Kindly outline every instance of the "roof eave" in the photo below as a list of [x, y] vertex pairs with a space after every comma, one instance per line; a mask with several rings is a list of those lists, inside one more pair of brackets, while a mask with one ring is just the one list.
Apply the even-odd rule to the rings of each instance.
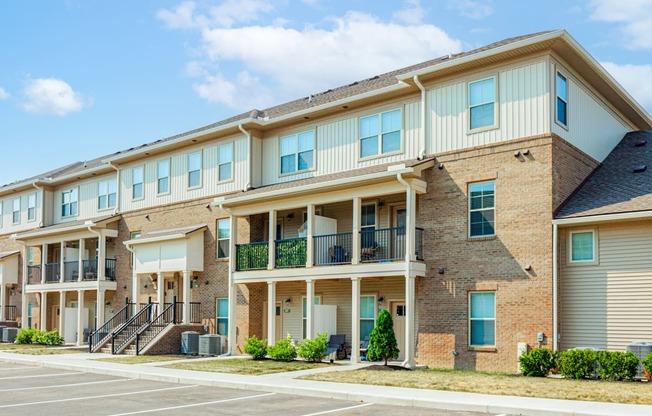
[[576, 225], [590, 223], [614, 221], [623, 221], [628, 220], [652, 218], [652, 210], [647, 210], [643, 211], [625, 212], [620, 213], [602, 214], [589, 215], [554, 219], [552, 223], [559, 226], [572, 225]]

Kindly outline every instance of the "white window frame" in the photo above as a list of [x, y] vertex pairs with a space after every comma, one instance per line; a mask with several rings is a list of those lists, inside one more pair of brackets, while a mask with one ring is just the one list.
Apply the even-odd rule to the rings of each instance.
[[[72, 188], [61, 192], [61, 217], [64, 218], [74, 217], [78, 215], [79, 211], [79, 203], [78, 205], [79, 197], [79, 193], [77, 188]], [[64, 216], [64, 212], [63, 208], [65, 205], [69, 205], [69, 214]], [[70, 193], [71, 197], [70, 202], [65, 203], [65, 195]], [[75, 210], [73, 214], [72, 208], [74, 203]], [[72, 200], [72, 195], [74, 195], [76, 199]]]
[[[12, 224], [17, 225], [15, 224], [20, 224], [21, 216], [21, 198], [20, 196], [18, 197], [13, 199], [12, 202]], [[18, 208], [16, 211], [16, 203], [18, 203]]]
[[[145, 165], [134, 167], [132, 169], [132, 201], [136, 201], [144, 199], [145, 191], [144, 187], [145, 179]], [[135, 182], [136, 171], [141, 171], [141, 182]], [[135, 194], [136, 185], [140, 185], [140, 196], [136, 197]]]
[[[568, 255], [567, 260], [568, 264], [574, 266], [591, 265], [595, 265], [599, 264], [598, 253], [599, 253], [598, 246], [598, 232], [597, 227], [591, 227], [589, 228], [573, 229], [568, 231], [567, 236], [567, 251]], [[584, 233], [588, 233], [588, 232], [592, 233], [592, 259], [588, 260], [573, 260], [573, 249], [572, 238], [574, 234]]]
[[[303, 295], [302, 298], [301, 308], [302, 316], [302, 339], [306, 340], [307, 320], [307, 296]], [[314, 305], [322, 305], [322, 296], [320, 295], [315, 295], [313, 300], [319, 301]], [[304, 309], [303, 307], [305, 301], [306, 307], [306, 311], [305, 309], [306, 314], [304, 316]]]
[[[496, 193], [496, 180], [487, 180], [485, 181], [468, 183], [467, 188], [467, 219], [468, 227], [467, 234], [468, 238], [473, 239], [490, 238], [496, 236], [497, 224], [497, 217], [496, 202], [497, 198]], [[492, 208], [487, 208], [471, 209], [471, 187], [477, 185], [482, 185], [489, 183], [493, 183], [494, 195], [494, 203]], [[493, 233], [491, 234], [475, 235], [471, 235], [471, 212], [487, 211], [492, 209], [494, 214]]]
[[[405, 124], [403, 107], [399, 107], [377, 113], [371, 114], [364, 116], [358, 118], [358, 152], [357, 154], [360, 161], [362, 161], [404, 153], [404, 147], [403, 143], [404, 133], [404, 124]], [[377, 142], [377, 152], [374, 154], [363, 156], [362, 153], [362, 140], [374, 137], [373, 135], [362, 137], [362, 120], [377, 116], [379, 125], [378, 127]], [[399, 111], [400, 127], [398, 130], [384, 131], [382, 129], [383, 115], [395, 112], [395, 111]], [[399, 149], [386, 152], [383, 152], [383, 136], [395, 132], [399, 132]]]
[[[117, 181], [114, 179], [107, 179], [98, 182], [98, 192], [97, 205], [98, 211], [107, 210], [115, 208], [117, 204]], [[106, 185], [106, 193], [102, 194], [101, 191], [102, 185]], [[105, 206], [101, 206], [101, 198], [103, 195], [105, 198]], [[110, 206], [111, 195], [114, 195], [114, 204]], [[111, 192], [111, 186], [112, 182], [115, 188], [115, 192]]]
[[37, 194], [36, 193], [32, 193], [28, 195], [27, 200], [28, 198], [27, 205], [27, 220], [28, 222], [32, 222], [36, 220], [36, 198]]
[[[222, 219], [217, 219], [216, 224], [217, 229], [216, 230], [216, 242], [217, 240], [216, 249], [216, 259], [229, 259], [230, 255], [231, 225], [230, 218], [220, 218]], [[220, 226], [220, 222], [223, 221], [228, 222], [229, 236], [228, 238], [220, 238], [219, 234]], [[224, 256], [220, 256], [220, 250], [219, 252], [220, 245], [220, 241], [229, 241], [228, 249], [228, 253]]]
[[[234, 180], [234, 149], [235, 147], [233, 142], [229, 142], [218, 146], [217, 159], [217, 177], [218, 183], [230, 182]], [[221, 178], [221, 167], [228, 164], [230, 165], [229, 174], [230, 176], [227, 178]], [[227, 161], [221, 161], [221, 154], [223, 148], [229, 148], [230, 150], [229, 154], [231, 158]]]
[[[157, 161], [156, 166], [156, 177], [157, 179], [156, 184], [157, 196], [166, 195], [170, 194], [171, 190], [171, 160], [172, 159], [168, 158]], [[161, 176], [160, 171], [162, 164], [167, 164], [167, 176]], [[161, 192], [161, 180], [167, 180], [167, 190]]]
[[[482, 78], [470, 80], [467, 84], [467, 128], [467, 133], [475, 133], [499, 128], [499, 106], [500, 102], [499, 97], [499, 92], [498, 77], [496, 73], [495, 75], [487, 76]], [[489, 104], [492, 102], [485, 102], [471, 105], [471, 88], [473, 84], [479, 83], [493, 78], [494, 82], [494, 98], [493, 102], [494, 106], [493, 123], [490, 125], [473, 128], [471, 126], [471, 109], [480, 106]]]
[[[497, 333], [497, 326], [496, 309], [497, 305], [496, 298], [496, 291], [470, 291], [467, 298], [468, 308], [468, 344], [470, 348], [496, 348]], [[494, 322], [494, 344], [491, 345], [487, 344], [472, 344], [471, 327], [471, 322], [474, 320], [480, 320], [484, 321], [489, 320]], [[485, 293], [489, 293], [493, 294], [494, 298], [494, 303], [493, 318], [472, 318], [472, 305], [471, 298], [473, 294], [483, 294]]]
[[[197, 189], [203, 187], [203, 154], [202, 150], [198, 150], [200, 151], [189, 153], [187, 156], [187, 185], [188, 189]], [[199, 158], [199, 168], [191, 171], [191, 158], [196, 156], [200, 157]], [[195, 185], [191, 185], [191, 174], [194, 172], [198, 172], [199, 182]]]
[[[227, 331], [226, 329], [227, 334], [219, 334], [224, 336], [228, 336], [228, 332], [229, 328], [228, 329], [229, 321], [229, 315], [228, 317], [230, 307], [229, 302], [229, 298], [227, 297], [220, 297], [215, 299], [216, 313], [215, 329], [216, 333], [217, 333], [219, 326], [219, 320], [226, 320], [227, 324], [226, 325]], [[219, 302], [221, 301], [226, 301], [227, 305], [227, 315], [225, 316], [220, 316], [219, 313]]]
[[[312, 129], [282, 136], [279, 137], [278, 145], [279, 149], [279, 176], [285, 176], [305, 172], [314, 171], [316, 168], [316, 133], [314, 129]], [[312, 135], [312, 145], [311, 149], [301, 151], [299, 148], [299, 136], [309, 133]], [[312, 165], [305, 169], [299, 169], [299, 154], [312, 152]], [[294, 155], [295, 170], [283, 172], [283, 166], [282, 161], [283, 157]], [[292, 153], [283, 154], [282, 143], [284, 139], [294, 139], [295, 147], [295, 151]]]
[[[555, 89], [555, 101], [554, 105], [555, 109], [554, 116], [555, 122], [560, 126], [567, 130], [568, 130], [569, 105], [568, 98], [569, 89], [568, 87], [569, 81], [568, 77], [563, 74], [559, 71], [555, 71], [555, 83], [554, 81]], [[559, 120], [558, 113], [559, 109], [558, 106], [559, 100], [563, 101], [566, 105], [565, 110], [566, 123]], [[558, 95], [558, 87], [559, 77], [563, 78], [566, 84], [565, 92], [566, 96], [566, 100]]]

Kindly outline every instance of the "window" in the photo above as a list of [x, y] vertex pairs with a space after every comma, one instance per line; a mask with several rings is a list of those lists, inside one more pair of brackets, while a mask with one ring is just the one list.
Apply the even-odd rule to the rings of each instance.
[[228, 325], [229, 309], [228, 298], [218, 298], [216, 301], [216, 329], [218, 334], [226, 336], [228, 335]]
[[34, 256], [34, 248], [32, 247], [28, 247], [28, 265], [32, 265], [33, 264]]
[[169, 192], [170, 163], [169, 160], [158, 161], [157, 168], [157, 194], [164, 194]]
[[360, 157], [363, 158], [391, 152], [400, 151], [401, 147], [401, 128], [402, 122], [401, 109], [395, 110], [362, 118], [360, 120]]
[[557, 73], [556, 84], [556, 120], [565, 126], [567, 126], [567, 118], [568, 92], [567, 79], [559, 73]]
[[578, 231], [573, 231], [569, 232], [570, 248], [570, 263], [591, 263], [596, 260], [595, 237], [595, 230], [580, 230]]
[[201, 179], [202, 157], [202, 152], [196, 152], [188, 155], [188, 187], [192, 188], [201, 186]]
[[28, 215], [28, 221], [32, 221], [35, 220], [36, 197], [36, 196], [35, 192], [32, 194], [28, 195], [28, 211], [27, 209]]
[[376, 243], [375, 228], [376, 230], [376, 205], [375, 203], [363, 204], [361, 208], [361, 248], [369, 248], [373, 247]]
[[360, 296], [360, 340], [365, 340], [369, 336], [375, 325], [376, 313], [376, 301], [375, 296]]
[[224, 181], [232, 179], [232, 172], [233, 150], [233, 143], [225, 145], [219, 147], [219, 157], [218, 168], [219, 174], [218, 181]]
[[470, 122], [469, 126], [470, 130], [478, 129], [486, 127], [490, 127], [495, 125], [495, 112], [496, 108], [495, 104], [496, 98], [495, 77], [489, 78], [469, 83], [469, 118]]
[[108, 180], [104, 181], [100, 181], [98, 184], [98, 209], [103, 209], [112, 208], [116, 206], [116, 198], [117, 184], [116, 180]]
[[314, 165], [314, 131], [308, 131], [297, 134], [281, 137], [281, 172], [282, 174], [311, 169]]
[[20, 208], [21, 202], [20, 197], [13, 200], [13, 207], [12, 216], [13, 224], [17, 224], [20, 223]]
[[[141, 233], [140, 231], [135, 231], [137, 232], [131, 232], [130, 237], [130, 239], [135, 239], [140, 238], [142, 234]], [[131, 253], [130, 260], [130, 267], [134, 267], [133, 266], [135, 262], [135, 253]]]
[[495, 292], [471, 292], [469, 295], [469, 333], [470, 335], [469, 346], [495, 346]]
[[65, 217], [77, 215], [77, 211], [78, 193], [77, 189], [70, 189], [72, 190], [62, 192], [62, 217]]
[[217, 233], [218, 237], [217, 250], [217, 258], [228, 258], [230, 251], [230, 219], [221, 219], [217, 221]]
[[483, 237], [495, 235], [495, 184], [492, 180], [491, 182], [478, 183], [469, 185], [469, 237]]
[[[302, 297], [302, 333], [303, 339], [307, 339], [307, 299], [306, 297]], [[314, 296], [314, 304], [316, 305], [320, 305], [321, 303], [321, 296]]]
[[144, 169], [141, 165], [140, 167], [133, 168], [132, 173], [132, 199], [139, 199], [143, 198]]

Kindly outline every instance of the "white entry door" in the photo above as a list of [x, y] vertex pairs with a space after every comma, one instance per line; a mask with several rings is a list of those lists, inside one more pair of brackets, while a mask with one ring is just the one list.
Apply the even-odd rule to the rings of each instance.
[[390, 310], [392, 317], [393, 323], [393, 327], [397, 342], [398, 347], [400, 351], [398, 359], [403, 360], [404, 359], [405, 341], [405, 301], [391, 301], [390, 304]]
[[[282, 315], [282, 309], [281, 302], [276, 302], [275, 313], [276, 316], [275, 321], [275, 337], [276, 341], [277, 341], [283, 338]], [[268, 302], [263, 302], [263, 331], [262, 338], [265, 339], [267, 338], [267, 326], [268, 306]]]

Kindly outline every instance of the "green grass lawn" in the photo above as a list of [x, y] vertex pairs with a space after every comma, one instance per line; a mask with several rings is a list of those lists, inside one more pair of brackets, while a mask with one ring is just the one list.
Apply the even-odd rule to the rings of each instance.
[[73, 354], [84, 353], [88, 351], [87, 347], [73, 348], [65, 348], [58, 346], [48, 346], [37, 344], [24, 344], [0, 343], [0, 351], [20, 354], [33, 355], [43, 355], [66, 354]]
[[253, 360], [245, 358], [239, 359], [219, 359], [172, 364], [164, 367], [197, 371], [215, 372], [248, 375], [261, 375], [310, 369], [330, 366], [333, 364], [319, 363], [309, 363], [301, 361], [284, 362], [280, 362], [269, 360]]

